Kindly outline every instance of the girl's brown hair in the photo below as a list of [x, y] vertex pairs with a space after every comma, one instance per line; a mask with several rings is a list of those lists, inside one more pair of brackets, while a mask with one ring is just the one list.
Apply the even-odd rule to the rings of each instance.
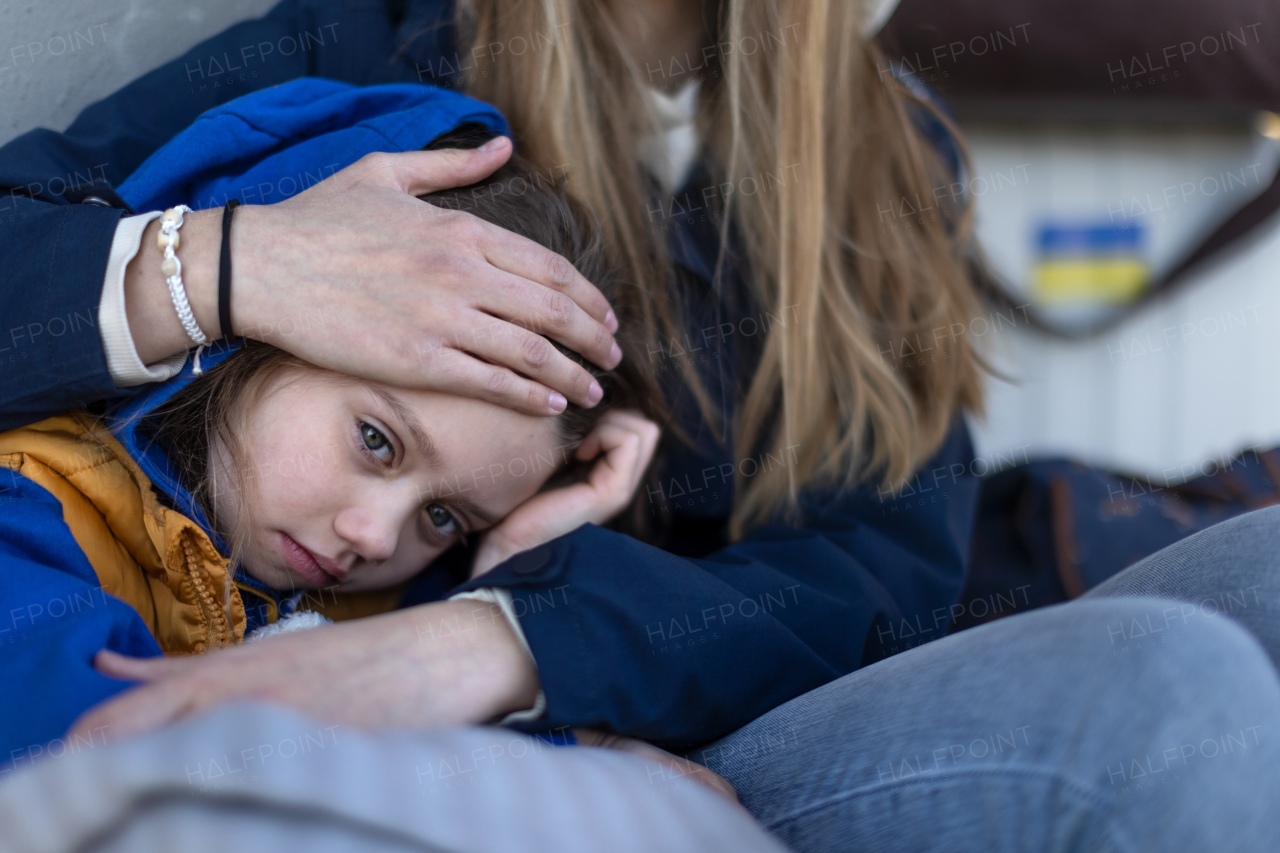
[[[909, 365], [899, 343], [918, 334], [932, 341], [932, 329], [965, 328], [981, 308], [964, 263], [970, 244], [970, 218], [960, 204], [933, 220], [885, 218], [883, 211], [901, 209], [903, 199], [935, 199], [933, 189], [954, 179], [915, 121], [934, 110], [880, 70], [886, 63], [862, 32], [865, 4], [856, 0], [722, 0], [709, 22], [699, 126], [710, 153], [714, 185], [761, 187], [759, 192], [727, 194], [720, 222], [722, 244], [733, 225], [749, 261], [752, 291], [766, 314], [792, 321], [772, 323], [758, 368], [737, 408], [733, 433], [740, 459], [766, 448], [794, 448], [794, 464], [774, 467], [738, 484], [731, 528], [735, 537], [762, 519], [792, 508], [799, 488], [812, 484], [851, 485], [875, 479], [890, 482], [906, 477], [938, 447], [960, 410], [981, 410], [981, 360], [965, 335], [940, 335], [931, 362]], [[666, 253], [663, 230], [650, 221], [652, 185], [636, 158], [637, 142], [657, 132], [645, 101], [646, 77], [623, 49], [629, 38], [620, 0], [458, 0], [456, 16], [463, 55], [480, 56], [494, 45], [524, 45], [520, 57], [506, 49], [468, 75], [465, 89], [505, 112], [521, 151], [544, 170], [568, 167], [570, 192], [600, 217], [608, 253], [627, 274], [613, 300], [625, 325], [646, 337], [644, 353], [665, 353], [663, 342], [684, 336], [674, 269]], [[692, 361], [680, 360], [680, 370], [709, 423], [720, 423]]]
[[[150, 415], [151, 426], [196, 505], [227, 543], [233, 562], [242, 556], [252, 503], [254, 472], [247, 464], [248, 415], [272, 380], [287, 372], [320, 371], [337, 381], [359, 381], [317, 367], [272, 346], [249, 340], [235, 353], [188, 384]], [[616, 277], [608, 265], [595, 223], [567, 196], [562, 183], [532, 169], [527, 161], [515, 156], [504, 167], [475, 185], [432, 193], [420, 198], [440, 208], [461, 210], [526, 237], [567, 258], [609, 297]], [[589, 410], [572, 404], [554, 420], [562, 442], [571, 447], [582, 440], [606, 410], [622, 405], [645, 410], [655, 408], [644, 366], [625, 337], [619, 337], [625, 360], [615, 371], [604, 372], [585, 362], [580, 355], [556, 343], [557, 349], [592, 372], [606, 393], [601, 403]], [[434, 141], [428, 148], [475, 147], [491, 136], [479, 126], [465, 126]], [[229, 518], [218, 498], [226, 489], [242, 492], [235, 517]], [[216, 476], [209, 457], [217, 446], [224, 450], [223, 478]]]

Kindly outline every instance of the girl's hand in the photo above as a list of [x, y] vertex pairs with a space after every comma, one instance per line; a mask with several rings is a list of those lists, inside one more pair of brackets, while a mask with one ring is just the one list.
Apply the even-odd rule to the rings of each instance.
[[104, 650], [94, 660], [99, 671], [115, 679], [144, 682], [87, 711], [71, 729], [84, 734], [104, 725], [114, 739], [148, 731], [225, 702], [244, 698], [277, 702], [325, 721], [367, 729], [479, 724], [534, 706], [539, 686], [536, 668], [498, 607], [481, 602], [463, 600], [432, 603], [382, 615], [278, 635], [259, 642], [188, 657], [131, 658]]
[[740, 805], [735, 789], [726, 779], [703, 765], [667, 752], [644, 741], [633, 738], [586, 729], [573, 729], [578, 745], [609, 748], [633, 754], [662, 766], [665, 780], [687, 779], [703, 784], [736, 805]]
[[635, 411], [613, 410], [606, 413], [576, 451], [575, 457], [585, 462], [603, 454], [592, 468], [587, 481], [538, 494], [516, 509], [483, 537], [473, 563], [472, 578], [485, 573], [516, 554], [566, 534], [586, 523], [603, 524], [623, 510], [630, 502], [652, 460], [660, 434], [658, 426]]

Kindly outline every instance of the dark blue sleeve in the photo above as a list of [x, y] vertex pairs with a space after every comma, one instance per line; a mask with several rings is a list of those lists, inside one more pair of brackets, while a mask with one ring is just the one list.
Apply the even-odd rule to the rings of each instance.
[[537, 727], [588, 726], [624, 733], [678, 748], [718, 738], [788, 700], [878, 659], [945, 634], [964, 581], [978, 488], [967, 429], [958, 421], [941, 450], [910, 480], [890, 488], [803, 495], [804, 524], [765, 526], [741, 541], [701, 559], [684, 559], [620, 534], [590, 525], [517, 557], [461, 588], [507, 587], [538, 666], [549, 709]]
[[64, 133], [36, 128], [0, 147], [0, 404], [0, 430], [36, 421], [52, 414], [118, 393], [109, 375], [97, 325], [97, 308], [119, 211], [65, 203], [62, 192], [104, 182], [117, 186], [159, 147], [206, 110], [244, 94], [303, 76], [319, 76], [360, 84], [417, 81], [412, 64], [392, 63], [394, 33], [385, 0], [285, 0], [262, 19], [237, 24], [84, 110]]
[[0, 354], [0, 430], [38, 421], [50, 415], [114, 393], [97, 324], [98, 306], [114, 231], [122, 212], [101, 207], [57, 205], [11, 195], [0, 196]]
[[62, 518], [62, 505], [42, 487], [12, 471], [0, 467], [0, 684], [4, 684], [4, 700], [0, 704], [0, 779], [43, 754], [58, 754], [103, 744], [110, 732], [92, 733], [74, 743], [58, 740], [84, 711], [130, 686], [102, 675], [92, 667], [92, 658], [103, 647], [131, 656], [153, 656], [162, 653], [135, 609], [106, 593]]

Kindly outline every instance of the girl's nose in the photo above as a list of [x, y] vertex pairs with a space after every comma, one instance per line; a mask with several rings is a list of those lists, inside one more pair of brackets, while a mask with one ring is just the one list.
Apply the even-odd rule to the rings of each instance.
[[364, 560], [375, 562], [388, 559], [395, 553], [400, 525], [399, 521], [393, 514], [371, 505], [349, 507], [339, 512], [334, 522], [335, 532]]

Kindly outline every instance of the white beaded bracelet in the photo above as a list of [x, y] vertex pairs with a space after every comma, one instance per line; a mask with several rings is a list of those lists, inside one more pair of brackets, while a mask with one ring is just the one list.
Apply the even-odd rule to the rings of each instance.
[[187, 297], [182, 279], [182, 264], [176, 253], [180, 242], [179, 231], [183, 223], [184, 214], [192, 211], [187, 205], [179, 205], [165, 211], [162, 216], [157, 243], [163, 254], [161, 270], [166, 279], [172, 301], [179, 319], [189, 337], [197, 347], [193, 367], [195, 375], [200, 376], [203, 372], [200, 367], [200, 352], [210, 341], [196, 322]]

